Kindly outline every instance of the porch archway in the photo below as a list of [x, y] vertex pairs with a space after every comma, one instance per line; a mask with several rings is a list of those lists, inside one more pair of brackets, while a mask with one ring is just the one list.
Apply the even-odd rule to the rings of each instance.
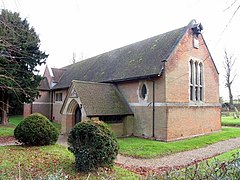
[[79, 122], [81, 122], [82, 118], [82, 111], [81, 107], [78, 102], [74, 99], [72, 99], [68, 105], [67, 109], [66, 113], [67, 111], [68, 116], [70, 116], [72, 127]]

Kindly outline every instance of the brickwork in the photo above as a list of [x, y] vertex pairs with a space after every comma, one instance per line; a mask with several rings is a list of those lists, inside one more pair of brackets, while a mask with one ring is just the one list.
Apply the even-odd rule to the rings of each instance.
[[50, 101], [50, 91], [39, 91], [39, 96], [37, 99], [36, 97], [34, 101], [35, 103], [38, 102], [50, 103], [51, 99]]
[[39, 97], [37, 98], [35, 98], [34, 102], [31, 104], [24, 104], [23, 116], [25, 117], [35, 112], [41, 113], [49, 119], [51, 119], [51, 100], [50, 91], [39, 91]]
[[[167, 107], [167, 141], [172, 140], [184, 138], [202, 134], [210, 133], [214, 131], [218, 131], [221, 129], [220, 120], [220, 107], [216, 105], [219, 103], [219, 85], [218, 74], [215, 67], [201, 34], [198, 39], [200, 47], [197, 49], [193, 47], [193, 39], [192, 32], [193, 31], [189, 30], [177, 47], [169, 60], [166, 64], [166, 80], [166, 102], [177, 103], [189, 103], [189, 105], [184, 104], [177, 107]], [[189, 77], [189, 63], [190, 59], [196, 60], [202, 62], [203, 62], [204, 94], [204, 102], [190, 102]], [[212, 104], [211, 105], [216, 107], [208, 107], [208, 104]]]
[[[54, 91], [53, 94], [54, 98], [53, 96], [53, 109], [52, 120], [56, 122], [61, 122], [62, 118], [62, 114], [60, 112], [62, 106], [65, 98], [66, 98], [67, 94], [67, 90], [62, 90], [60, 91]], [[57, 93], [62, 93], [62, 101], [56, 101], [55, 98], [55, 94]]]
[[135, 120], [134, 116], [127, 116], [123, 118], [123, 136], [129, 136], [133, 135], [133, 124]]
[[51, 104], [47, 103], [42, 104], [38, 104], [34, 102], [32, 105], [32, 112], [37, 112], [42, 114], [48, 118], [49, 119], [51, 119]]
[[23, 116], [24, 118], [30, 115], [31, 113], [32, 115], [32, 104], [29, 104], [25, 103], [23, 109]]
[[53, 104], [53, 109], [52, 120], [55, 122], [60, 122], [62, 119], [62, 115], [60, 113], [61, 108], [63, 104], [63, 102], [58, 102]]
[[168, 126], [167, 137], [167, 141], [169, 141], [186, 138], [198, 135], [206, 134], [221, 130], [221, 124], [219, 120], [216, 118], [220, 117], [220, 108], [216, 107], [168, 107], [167, 114], [168, 112]]
[[219, 85], [218, 74], [216, 70], [213, 62], [202, 37], [202, 35], [199, 35], [199, 42], [200, 46], [199, 49], [193, 48], [193, 39], [192, 32], [193, 31], [189, 30], [177, 47], [166, 64], [166, 71], [165, 69], [166, 77], [166, 102], [189, 102], [189, 62], [191, 59], [196, 60], [203, 62], [203, 66], [204, 72], [203, 71], [204, 79], [204, 102], [209, 103], [219, 103]]
[[117, 137], [120, 137], [124, 135], [123, 128], [124, 127], [123, 123], [110, 123], [108, 124], [115, 133]]
[[166, 112], [167, 108], [163, 106], [161, 107], [155, 107], [155, 118], [154, 122], [155, 120], [154, 136], [157, 140], [165, 141], [167, 138], [167, 117], [168, 119], [167, 114]]

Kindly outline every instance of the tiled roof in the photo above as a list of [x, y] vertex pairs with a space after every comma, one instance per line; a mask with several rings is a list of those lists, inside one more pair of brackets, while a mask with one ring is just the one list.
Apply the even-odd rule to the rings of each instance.
[[84, 109], [86, 112], [87, 116], [95, 116], [114, 115], [131, 115], [133, 114], [128, 104], [124, 98], [114, 85], [105, 83], [84, 82], [78, 81], [74, 81], [72, 82], [73, 88], [77, 94], [80, 99]]
[[158, 75], [161, 73], [163, 64], [162, 61], [167, 60], [170, 55], [178, 43], [185, 33], [188, 26], [186, 26], [142, 41], [96, 56], [76, 63], [72, 65], [68, 66], [66, 71], [60, 80], [52, 89], [68, 88], [73, 80], [85, 81], [98, 82], [112, 82], [121, 81]]
[[43, 78], [40, 82], [38, 89], [41, 90], [50, 90], [50, 88], [48, 82], [47, 77], [43, 77]]
[[61, 68], [51, 68], [52, 70], [53, 76], [53, 80], [56, 84], [57, 81], [58, 83], [60, 79], [66, 70], [67, 69]]

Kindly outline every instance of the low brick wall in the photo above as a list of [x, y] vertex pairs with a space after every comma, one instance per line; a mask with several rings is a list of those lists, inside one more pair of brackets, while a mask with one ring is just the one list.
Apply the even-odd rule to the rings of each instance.
[[108, 123], [108, 124], [112, 129], [115, 133], [117, 137], [120, 137], [124, 135], [123, 131], [124, 133], [123, 128], [123, 123]]

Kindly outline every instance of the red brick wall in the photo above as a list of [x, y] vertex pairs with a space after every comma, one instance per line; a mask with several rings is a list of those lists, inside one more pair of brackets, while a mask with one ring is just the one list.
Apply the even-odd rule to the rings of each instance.
[[25, 102], [23, 110], [23, 116], [24, 118], [31, 114], [32, 114], [32, 104], [26, 104]]
[[41, 95], [37, 98], [35, 100], [32, 104], [24, 104], [24, 117], [25, 117], [31, 114], [36, 112], [40, 113], [44, 115], [49, 119], [51, 119], [51, 103], [50, 98], [51, 100], [50, 91], [39, 91], [39, 95]]
[[168, 122], [167, 141], [170, 141], [178, 139], [186, 138], [198, 135], [207, 134], [212, 132], [219, 131], [221, 128], [221, 124], [219, 119], [220, 115], [220, 108], [216, 107], [168, 107], [167, 111], [168, 117]]
[[[199, 43], [200, 47], [197, 49], [193, 47], [193, 39], [192, 32], [193, 31], [189, 30], [180, 43], [166, 64], [166, 68], [165, 72], [166, 78], [166, 102], [170, 104], [167, 109], [167, 140], [173, 140], [207, 133], [211, 133], [213, 131], [217, 131], [221, 129], [220, 120], [220, 107], [218, 106], [219, 100], [219, 85], [218, 74], [215, 67], [213, 62], [204, 43], [204, 41], [201, 35], [199, 35]], [[203, 63], [204, 81], [204, 102], [191, 102], [189, 96], [190, 96], [189, 75], [189, 63], [190, 59], [201, 61]]]
[[181, 41], [179, 45], [175, 50], [166, 64], [166, 71], [165, 69], [166, 77], [166, 102], [189, 102], [189, 63], [190, 59], [203, 61], [204, 67], [204, 89], [205, 89], [204, 93], [205, 103], [219, 103], [219, 83], [218, 74], [215, 68], [212, 60], [204, 43], [203, 39], [201, 35], [199, 35], [199, 43], [200, 47], [197, 49], [193, 47], [193, 38], [191, 28]]
[[35, 104], [35, 101], [32, 105], [32, 113], [37, 112], [42, 114], [48, 118], [49, 119], [51, 119], [51, 105], [48, 103], [39, 104]]
[[[60, 112], [62, 106], [65, 99], [67, 95], [67, 89], [63, 90], [54, 91], [53, 94], [54, 97], [53, 98], [54, 102], [53, 100], [53, 112], [52, 117], [53, 115], [53, 121], [58, 122], [60, 122], [62, 119], [62, 114]], [[62, 93], [62, 101], [55, 101], [55, 93]]]

